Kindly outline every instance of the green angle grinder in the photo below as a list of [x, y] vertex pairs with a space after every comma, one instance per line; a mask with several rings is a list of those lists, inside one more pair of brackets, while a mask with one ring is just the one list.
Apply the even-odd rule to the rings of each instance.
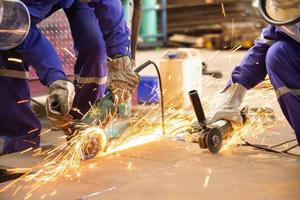
[[[197, 90], [193, 90], [189, 92], [189, 96], [194, 110], [197, 118], [197, 121], [193, 123], [192, 127], [189, 131], [190, 134], [198, 133], [198, 141], [200, 148], [204, 149], [208, 149], [212, 153], [217, 153], [221, 150], [223, 140], [227, 139], [231, 136], [233, 132], [233, 128], [231, 122], [227, 120], [223, 119], [211, 123], [207, 123], [202, 105]], [[243, 122], [245, 123], [247, 119], [247, 108], [246, 108], [241, 111], [241, 114], [243, 118]]]
[[[127, 126], [128, 120], [124, 123], [114, 125], [112, 129], [116, 129], [112, 132], [111, 128], [107, 128], [107, 126], [113, 119], [118, 118], [126, 118], [128, 115], [128, 105], [125, 103], [120, 105], [116, 105], [113, 100], [111, 91], [109, 91], [104, 97], [96, 101], [89, 111], [85, 114], [81, 120], [72, 122], [70, 126], [67, 128], [69, 135], [67, 139], [69, 140], [73, 138], [77, 134], [82, 133], [89, 128], [94, 127], [100, 127], [104, 133], [101, 136], [101, 138], [97, 137], [93, 137], [93, 134], [90, 134], [92, 138], [89, 138], [87, 143], [82, 148], [83, 152], [82, 159], [87, 160], [94, 158], [101, 150], [105, 152], [110, 139], [117, 137], [122, 134], [122, 132]], [[149, 60], [135, 69], [134, 72], [138, 74], [141, 71], [149, 65], [152, 64], [157, 67], [153, 62]], [[158, 76], [160, 81], [160, 75]]]

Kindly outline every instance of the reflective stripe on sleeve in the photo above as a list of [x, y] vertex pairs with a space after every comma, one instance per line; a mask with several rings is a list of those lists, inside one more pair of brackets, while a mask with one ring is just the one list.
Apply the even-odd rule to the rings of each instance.
[[77, 81], [78, 84], [96, 84], [101, 85], [106, 84], [107, 80], [107, 76], [99, 78], [100, 77], [80, 77], [79, 75], [75, 74], [74, 76], [74, 80]]

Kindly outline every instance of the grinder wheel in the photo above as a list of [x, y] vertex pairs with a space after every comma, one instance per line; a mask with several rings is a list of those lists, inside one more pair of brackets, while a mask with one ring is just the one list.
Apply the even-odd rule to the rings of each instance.
[[105, 152], [107, 149], [108, 144], [108, 140], [104, 132], [100, 129], [96, 127], [93, 127], [89, 129], [90, 132], [95, 131], [98, 133], [96, 136], [91, 134], [83, 145], [81, 150], [82, 152], [81, 159], [84, 160], [88, 160], [94, 158], [100, 152]]
[[100, 150], [101, 152], [101, 143], [99, 139], [95, 137], [94, 137], [90, 139], [89, 140], [86, 144], [85, 142], [84, 146], [81, 148], [83, 148], [83, 152], [82, 159], [84, 160], [88, 160], [93, 158], [97, 155]]
[[220, 150], [222, 146], [222, 135], [220, 131], [216, 128], [212, 128], [208, 133], [206, 140], [207, 145], [210, 152], [213, 153], [218, 153]]

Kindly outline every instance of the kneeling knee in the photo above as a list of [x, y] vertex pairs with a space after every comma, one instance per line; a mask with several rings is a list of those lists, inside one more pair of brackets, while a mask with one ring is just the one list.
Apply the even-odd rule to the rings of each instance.
[[289, 46], [288, 42], [282, 41], [278, 41], [274, 43], [269, 49], [266, 56], [266, 67], [269, 74], [279, 72], [284, 66], [285, 68], [287, 67], [285, 62], [288, 60], [287, 48], [289, 48]]

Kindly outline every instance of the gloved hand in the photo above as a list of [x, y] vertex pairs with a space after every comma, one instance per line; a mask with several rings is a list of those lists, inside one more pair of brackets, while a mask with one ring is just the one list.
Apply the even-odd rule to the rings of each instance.
[[73, 101], [75, 94], [75, 90], [74, 85], [70, 82], [66, 80], [57, 80], [50, 85], [48, 92], [49, 96], [47, 97], [46, 104], [46, 113], [48, 118], [55, 126], [59, 128], [64, 129], [68, 128], [69, 124], [72, 123], [72, 116], [68, 114], [71, 109], [73, 102]]
[[228, 88], [224, 91], [226, 100], [222, 107], [217, 111], [211, 121], [212, 122], [214, 122], [218, 120], [223, 119], [242, 124], [243, 122], [243, 118], [241, 115], [240, 107], [242, 103], [244, 97], [247, 91], [247, 89], [243, 86], [239, 84], [235, 83]]
[[129, 99], [133, 92], [136, 88], [139, 82], [139, 76], [132, 70], [130, 58], [127, 56], [123, 57], [110, 60], [108, 63], [109, 74], [108, 75], [108, 86], [112, 93], [113, 98], [116, 104], [118, 105], [123, 103], [128, 99]]

